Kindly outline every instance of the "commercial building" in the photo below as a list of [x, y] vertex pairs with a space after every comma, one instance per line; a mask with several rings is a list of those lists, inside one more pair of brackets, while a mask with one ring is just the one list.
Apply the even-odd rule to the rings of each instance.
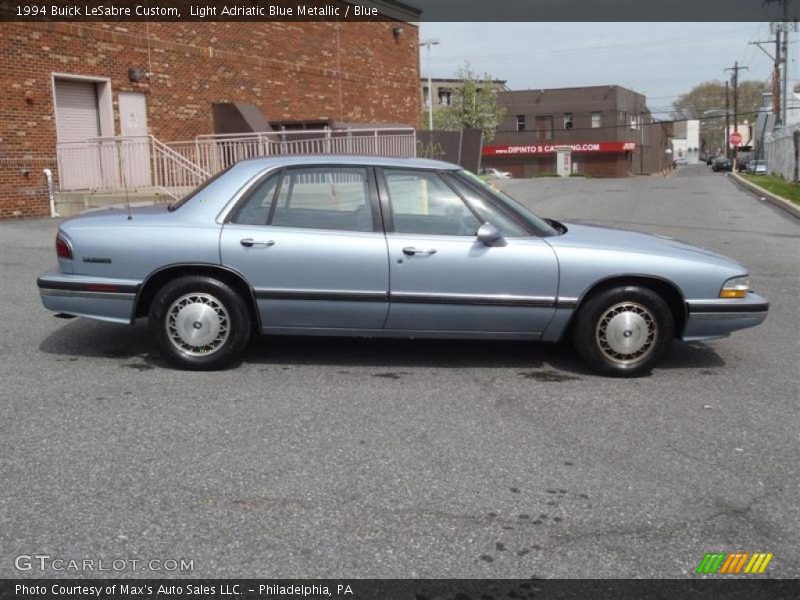
[[673, 123], [672, 154], [673, 160], [677, 160], [684, 161], [688, 164], [698, 164], [700, 160], [700, 121], [696, 119], [678, 121]]
[[154, 136], [167, 157], [173, 142], [192, 143], [198, 135], [213, 134], [213, 103], [242, 103], [251, 105], [271, 124], [286, 124], [288, 128], [327, 122], [418, 125], [420, 112], [418, 27], [419, 13], [403, 4], [385, 0], [380, 5], [389, 8], [394, 21], [353, 23], [317, 22], [86, 22], [5, 22], [0, 25], [0, 89], [4, 90], [0, 111], [0, 218], [31, 217], [49, 214], [49, 199], [43, 169], [52, 171], [57, 189], [70, 177], [79, 177], [86, 167], [69, 159], [86, 140], [119, 136]]
[[557, 146], [571, 147], [571, 171], [595, 177], [623, 177], [633, 174], [648, 174], [660, 172], [671, 160], [668, 125], [654, 120], [647, 107], [644, 95], [616, 85], [498, 92], [498, 103], [507, 110], [494, 139], [483, 147], [483, 166], [499, 168], [510, 172], [516, 177], [529, 177], [556, 172]]

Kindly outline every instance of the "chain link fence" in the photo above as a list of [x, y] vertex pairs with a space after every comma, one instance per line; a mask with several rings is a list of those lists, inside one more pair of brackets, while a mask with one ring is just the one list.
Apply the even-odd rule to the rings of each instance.
[[772, 131], [765, 136], [765, 157], [767, 164], [768, 172], [778, 174], [786, 180], [795, 182], [799, 180], [798, 172], [800, 161], [800, 125], [795, 125], [790, 127], [786, 127]]

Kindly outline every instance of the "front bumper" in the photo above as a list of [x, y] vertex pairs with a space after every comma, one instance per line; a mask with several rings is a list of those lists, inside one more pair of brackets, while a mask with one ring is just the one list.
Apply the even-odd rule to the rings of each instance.
[[135, 302], [141, 283], [133, 280], [63, 274], [56, 267], [39, 276], [37, 284], [42, 302], [45, 308], [55, 312], [117, 323], [129, 324], [133, 322]]
[[714, 339], [726, 337], [732, 332], [761, 324], [766, 319], [769, 308], [769, 303], [767, 299], [750, 291], [745, 299], [725, 299], [691, 300], [687, 301], [687, 310], [688, 318], [682, 339], [686, 341], [693, 341]]

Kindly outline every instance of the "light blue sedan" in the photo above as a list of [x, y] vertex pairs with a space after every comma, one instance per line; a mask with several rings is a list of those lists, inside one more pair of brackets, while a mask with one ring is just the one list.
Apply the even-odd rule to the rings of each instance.
[[747, 269], [731, 259], [669, 238], [542, 219], [517, 202], [456, 165], [430, 160], [346, 156], [287, 156], [240, 161], [173, 205], [94, 211], [62, 222], [56, 240], [58, 266], [37, 279], [44, 306], [64, 316], [81, 316], [129, 325], [147, 315], [163, 352], [177, 367], [215, 370], [236, 361], [253, 331], [272, 335], [431, 337], [461, 339], [500, 339], [554, 342], [569, 337], [586, 363], [601, 374], [637, 376], [651, 371], [673, 338], [708, 341], [760, 323], [767, 317], [768, 301], [750, 290]]

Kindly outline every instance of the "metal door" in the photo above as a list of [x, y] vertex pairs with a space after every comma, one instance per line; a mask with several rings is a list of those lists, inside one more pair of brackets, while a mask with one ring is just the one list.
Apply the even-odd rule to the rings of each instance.
[[144, 94], [139, 92], [121, 92], [118, 94], [120, 119], [120, 132], [123, 139], [118, 148], [125, 178], [124, 184], [133, 189], [151, 187], [151, 151], [147, 120], [146, 99]]

